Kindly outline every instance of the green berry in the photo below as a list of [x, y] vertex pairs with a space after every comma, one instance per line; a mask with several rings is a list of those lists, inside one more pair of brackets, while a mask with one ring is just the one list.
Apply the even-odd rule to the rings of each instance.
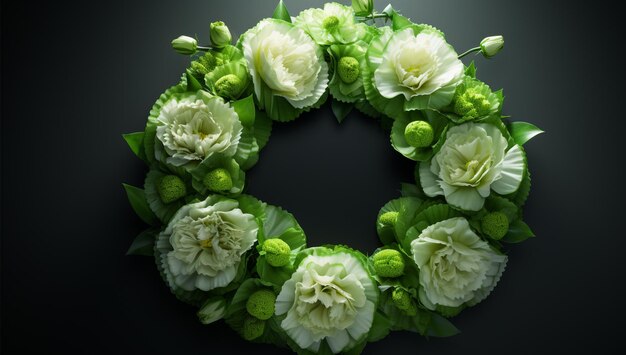
[[373, 263], [375, 271], [378, 275], [383, 277], [394, 278], [403, 275], [405, 266], [404, 260], [400, 252], [396, 250], [392, 249], [386, 249], [380, 251], [373, 256]]
[[457, 307], [444, 306], [442, 305], [437, 305], [436, 307], [436, 311], [446, 318], [450, 318], [455, 316], [459, 314], [459, 313], [465, 308], [461, 306]]
[[244, 339], [249, 341], [255, 339], [259, 337], [264, 333], [265, 327], [265, 321], [249, 316], [244, 320], [243, 327], [243, 335]]
[[407, 142], [410, 146], [418, 148], [423, 148], [427, 147], [431, 145], [434, 139], [434, 132], [432, 126], [428, 122], [424, 121], [413, 121], [408, 124], [405, 129], [404, 135]]
[[281, 239], [276, 238], [272, 238], [265, 241], [262, 246], [262, 251], [265, 252], [266, 261], [273, 267], [281, 267], [287, 265], [289, 262], [291, 250], [289, 245]]
[[343, 57], [339, 60], [338, 65], [338, 73], [341, 80], [349, 85], [358, 79], [360, 72], [360, 65], [357, 59], [347, 56], [349, 57]]
[[215, 84], [215, 91], [218, 96], [226, 98], [237, 98], [241, 92], [243, 88], [242, 87], [243, 84], [240, 78], [233, 74], [227, 74], [218, 79]]
[[230, 191], [233, 187], [233, 183], [231, 175], [227, 170], [222, 168], [218, 168], [211, 171], [203, 178], [203, 183], [210, 191], [217, 192]]
[[379, 222], [384, 225], [387, 226], [394, 226], [397, 220], [399, 213], [395, 211], [389, 211], [391, 212], [386, 212], [382, 214], [379, 218]]
[[328, 31], [332, 31], [336, 29], [338, 27], [339, 23], [339, 19], [335, 16], [328, 16], [323, 20], [322, 25], [324, 29]]
[[266, 320], [270, 318], [274, 314], [275, 308], [276, 295], [271, 291], [266, 289], [262, 289], [255, 292], [250, 296], [246, 304], [246, 308], [249, 314], [261, 320]]
[[166, 175], [160, 179], [157, 187], [157, 191], [163, 203], [166, 204], [173, 202], [185, 196], [187, 191], [186, 190], [186, 186], [182, 179], [175, 175]]
[[504, 213], [500, 212], [491, 212], [484, 216], [481, 221], [481, 226], [484, 233], [491, 238], [495, 240], [499, 240], [503, 238], [507, 233], [509, 228], [509, 221], [507, 217]]
[[395, 288], [392, 293], [392, 300], [398, 309], [403, 310], [408, 316], [413, 316], [417, 314], [417, 307], [411, 296], [408, 292], [403, 289], [399, 288]]

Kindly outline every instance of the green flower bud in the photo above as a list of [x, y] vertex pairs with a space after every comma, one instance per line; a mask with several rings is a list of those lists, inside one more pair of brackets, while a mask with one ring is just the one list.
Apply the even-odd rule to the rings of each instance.
[[199, 76], [203, 76], [207, 74], [208, 72], [208, 70], [204, 65], [197, 61], [193, 61], [192, 63], [191, 61], [191, 67], [192, 71], [199, 75]]
[[373, 0], [352, 0], [352, 7], [354, 10], [356, 15], [361, 16], [366, 16], [372, 14], [374, 7]]
[[185, 183], [183, 182], [181, 178], [175, 175], [167, 175], [162, 177], [157, 186], [157, 191], [163, 203], [166, 204], [173, 202], [185, 196], [187, 192]]
[[350, 84], [356, 81], [360, 73], [360, 65], [357, 59], [353, 57], [341, 57], [338, 63], [338, 73], [341, 80], [346, 83]]
[[436, 311], [446, 318], [450, 318], [455, 316], [459, 314], [464, 308], [463, 306], [455, 307], [445, 306], [441, 305], [437, 305], [436, 307]]
[[491, 238], [495, 240], [499, 240], [503, 238], [507, 233], [509, 228], [509, 222], [507, 217], [504, 213], [500, 212], [491, 212], [484, 216], [481, 221], [481, 226], [484, 233]]
[[218, 65], [217, 60], [214, 55], [210, 52], [206, 52], [204, 55], [199, 58], [198, 58], [197, 62], [201, 64], [206, 70], [205, 74], [213, 70]]
[[226, 310], [227, 305], [226, 300], [222, 297], [217, 297], [208, 300], [203, 304], [201, 308], [197, 313], [198, 318], [202, 324], [209, 324], [214, 322], [224, 317]]
[[217, 48], [222, 48], [231, 43], [232, 37], [228, 27], [221, 21], [217, 21], [210, 24], [210, 37], [212, 45]]
[[486, 58], [490, 58], [494, 56], [501, 51], [504, 45], [504, 40], [503, 36], [499, 35], [500, 36], [492, 36], [484, 38], [480, 43], [481, 52]]
[[259, 337], [264, 333], [265, 327], [265, 321], [249, 316], [244, 320], [243, 327], [243, 335], [244, 339], [249, 341], [255, 339]]
[[231, 174], [226, 169], [218, 168], [211, 171], [205, 176], [203, 180], [203, 184], [211, 191], [215, 192], [219, 192], [228, 191], [232, 189], [233, 185]]
[[417, 314], [417, 307], [414, 301], [409, 293], [403, 289], [399, 288], [395, 288], [392, 293], [392, 300], [398, 309], [403, 310], [408, 316], [413, 316]]
[[404, 260], [400, 252], [396, 250], [392, 249], [386, 249], [380, 251], [373, 256], [373, 263], [375, 271], [378, 275], [383, 277], [394, 278], [403, 275], [405, 266]]
[[234, 99], [238, 97], [242, 90], [243, 81], [240, 78], [233, 74], [227, 74], [218, 79], [215, 84], [215, 90], [217, 95], [225, 98]]
[[325, 18], [322, 23], [323, 28], [328, 31], [332, 31], [336, 29], [338, 27], [339, 23], [339, 19], [335, 16], [332, 16], [332, 15]]
[[276, 295], [272, 291], [265, 289], [254, 292], [248, 299], [246, 304], [246, 308], [249, 314], [261, 320], [266, 320], [270, 318], [274, 314], [275, 308]]
[[386, 212], [382, 214], [379, 218], [379, 222], [384, 225], [387, 226], [394, 226], [397, 220], [399, 213], [395, 211], [389, 211], [391, 212]]
[[428, 122], [424, 121], [413, 121], [406, 126], [404, 135], [406, 141], [410, 146], [418, 148], [423, 148], [427, 147], [431, 145], [434, 139], [434, 132], [432, 126]]
[[262, 251], [265, 252], [266, 261], [272, 266], [277, 267], [281, 267], [286, 265], [289, 263], [290, 255], [291, 250], [288, 244], [282, 240], [277, 238], [272, 238], [265, 241], [262, 246]]
[[485, 95], [478, 92], [474, 88], [470, 88], [457, 97], [454, 106], [455, 113], [461, 116], [466, 117], [469, 119], [473, 119], [484, 116], [489, 114], [491, 109], [491, 104]]
[[172, 41], [171, 44], [174, 50], [181, 54], [186, 55], [192, 55], [196, 53], [197, 49], [197, 42], [194, 38], [187, 36], [180, 36]]

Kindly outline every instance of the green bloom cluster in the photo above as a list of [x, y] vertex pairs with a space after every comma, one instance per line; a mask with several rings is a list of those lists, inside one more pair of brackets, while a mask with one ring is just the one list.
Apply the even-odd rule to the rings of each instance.
[[[198, 308], [197, 317], [203, 325], [223, 320], [246, 340], [289, 347], [296, 352], [330, 354], [361, 351], [367, 342], [383, 339], [391, 330], [406, 330], [429, 336], [449, 336], [459, 332], [448, 319], [484, 300], [499, 282], [508, 260], [503, 245], [518, 243], [535, 235], [522, 219], [522, 209], [530, 189], [530, 177], [523, 145], [542, 131], [527, 122], [510, 122], [502, 113], [504, 96], [477, 78], [475, 63], [465, 65], [460, 59], [468, 53], [479, 52], [492, 59], [504, 46], [503, 36], [491, 36], [460, 56], [441, 31], [427, 24], [416, 24], [390, 6], [377, 14], [373, 0], [351, 0], [351, 7], [333, 2], [291, 16], [281, 0], [270, 18], [264, 19], [234, 41], [229, 27], [221, 20], [210, 23], [210, 45], [201, 45], [196, 37], [180, 36], [171, 42], [173, 50], [191, 59], [179, 83], [162, 93], [152, 107], [144, 131], [123, 135], [134, 154], [146, 163], [148, 171], [142, 188], [124, 185], [133, 210], [151, 227], [137, 237], [128, 253], [153, 256], [164, 280], [176, 298]], [[379, 120], [383, 128], [388, 129], [392, 148], [415, 163], [415, 184], [402, 184], [402, 196], [383, 205], [376, 219], [376, 230], [382, 246], [368, 256], [344, 246], [307, 247], [304, 231], [291, 213], [245, 194], [246, 172], [258, 162], [260, 152], [269, 141], [273, 123], [290, 121], [324, 104], [330, 96], [332, 111], [340, 123], [354, 109]]]

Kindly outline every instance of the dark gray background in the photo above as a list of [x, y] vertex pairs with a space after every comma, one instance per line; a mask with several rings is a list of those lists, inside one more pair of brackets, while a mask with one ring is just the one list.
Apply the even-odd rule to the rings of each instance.
[[[2, 146], [2, 268], [2, 353], [52, 352], [75, 353], [208, 353], [218, 341], [234, 351], [275, 351], [272, 347], [247, 344], [221, 323], [205, 327], [196, 321], [194, 310], [170, 295], [149, 258], [123, 256], [133, 237], [144, 227], [126, 202], [121, 182], [141, 185], [146, 169], [125, 146], [121, 133], [142, 130], [150, 107], [161, 92], [176, 82], [188, 61], [169, 49], [169, 41], [180, 34], [197, 35], [204, 43], [208, 38], [208, 23], [220, 19], [226, 21], [235, 37], [272, 12], [276, 1], [110, 1], [82, 3], [30, 1], [2, 2]], [[606, 352], [617, 344], [624, 328], [624, 234], [623, 230], [624, 166], [624, 65], [618, 49], [616, 12], [599, 2], [501, 1], [393, 0], [393, 6], [415, 20], [441, 27], [459, 52], [476, 45], [485, 35], [504, 34], [506, 49], [491, 61], [476, 57], [479, 76], [494, 88], [505, 87], [505, 114], [537, 124], [548, 132], [526, 145], [534, 186], [524, 212], [538, 238], [510, 248], [510, 262], [501, 282], [488, 299], [453, 320], [463, 333], [453, 338], [427, 340], [411, 333], [399, 332], [367, 347], [365, 353], [408, 350], [423, 353], [525, 354], [538, 349], [562, 353], [575, 350]], [[368, 253], [378, 246], [373, 223], [378, 209], [388, 200], [397, 197], [400, 182], [411, 180], [413, 165], [391, 149], [387, 135], [370, 119], [353, 113], [339, 126], [327, 106], [292, 123], [277, 125], [259, 164], [249, 173], [248, 193], [293, 212], [306, 231], [310, 245], [343, 242]], [[292, 14], [323, 2], [286, 0]], [[379, 12], [387, 4], [377, 1]]]

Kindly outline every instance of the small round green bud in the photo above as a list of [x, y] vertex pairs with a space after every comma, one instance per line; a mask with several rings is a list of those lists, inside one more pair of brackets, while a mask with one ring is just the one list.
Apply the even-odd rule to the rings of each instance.
[[413, 147], [419, 148], [423, 148], [427, 147], [431, 145], [434, 139], [434, 132], [432, 126], [428, 122], [424, 121], [413, 121], [408, 124], [405, 129], [404, 136], [407, 143]]
[[262, 251], [265, 252], [266, 261], [273, 267], [281, 267], [287, 265], [289, 262], [291, 250], [289, 245], [281, 239], [276, 238], [272, 238], [265, 241], [262, 246]]
[[174, 50], [180, 54], [187, 55], [192, 55], [196, 53], [197, 49], [197, 42], [194, 38], [187, 36], [180, 36], [172, 41], [171, 44]]
[[221, 21], [217, 21], [210, 24], [210, 37], [212, 45], [217, 48], [223, 48], [231, 43], [232, 37], [228, 27]]
[[328, 16], [323, 20], [322, 24], [323, 28], [327, 30], [327, 31], [331, 31], [337, 28], [339, 24], [339, 19], [335, 16]]
[[255, 339], [259, 337], [264, 333], [265, 327], [265, 321], [250, 316], [245, 319], [243, 325], [243, 335], [244, 339], [249, 341]]
[[408, 315], [413, 316], [417, 314], [417, 307], [410, 294], [406, 291], [400, 288], [395, 288], [392, 293], [392, 300], [398, 309], [402, 310]]
[[255, 292], [250, 296], [246, 304], [246, 308], [249, 314], [261, 320], [266, 320], [270, 318], [274, 314], [275, 308], [276, 295], [271, 291], [266, 289], [262, 289]]
[[228, 191], [232, 189], [233, 183], [231, 175], [227, 170], [222, 168], [218, 168], [211, 171], [205, 176], [203, 180], [203, 184], [211, 191], [215, 192], [219, 192]]
[[160, 197], [162, 202], [166, 204], [173, 202], [185, 196], [187, 191], [186, 190], [186, 185], [179, 176], [173, 175], [167, 175], [161, 178], [157, 186], [157, 191]]
[[352, 0], [352, 7], [354, 10], [356, 15], [359, 16], [364, 16], [371, 15], [373, 11], [373, 0]]
[[495, 240], [499, 240], [503, 238], [507, 233], [509, 228], [509, 222], [507, 217], [504, 213], [500, 212], [491, 212], [484, 216], [481, 221], [481, 226], [484, 233], [491, 238]]
[[445, 306], [441, 305], [437, 305], [436, 307], [436, 311], [446, 318], [450, 318], [455, 316], [459, 314], [464, 308], [463, 306], [455, 307]]
[[227, 74], [218, 79], [215, 84], [215, 90], [217, 95], [221, 97], [234, 99], [238, 97], [241, 92], [243, 83], [240, 78], [233, 74]]
[[504, 45], [504, 40], [503, 36], [500, 35], [496, 36], [492, 36], [484, 38], [480, 43], [481, 52], [486, 58], [490, 58], [494, 56], [501, 51]]
[[350, 84], [357, 80], [360, 73], [360, 65], [357, 59], [347, 56], [349, 57], [343, 57], [339, 59], [338, 66], [338, 73], [341, 80], [346, 83]]
[[404, 260], [400, 252], [396, 250], [392, 249], [386, 249], [380, 251], [373, 256], [373, 263], [375, 271], [378, 275], [383, 277], [394, 278], [403, 275], [405, 266]]
[[397, 220], [399, 213], [396, 211], [389, 211], [391, 212], [386, 212], [382, 214], [379, 218], [379, 222], [386, 226], [394, 226]]

